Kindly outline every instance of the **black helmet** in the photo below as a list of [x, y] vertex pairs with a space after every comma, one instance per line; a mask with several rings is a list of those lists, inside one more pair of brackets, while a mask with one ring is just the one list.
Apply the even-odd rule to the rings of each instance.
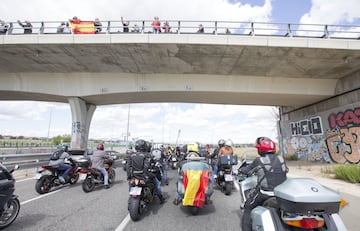
[[224, 139], [220, 139], [218, 142], [218, 146], [221, 147], [223, 147], [225, 144], [225, 140]]
[[64, 145], [61, 147], [62, 151], [67, 152], [68, 152], [68, 146], [66, 145]]
[[141, 139], [140, 139], [136, 141], [135, 144], [135, 149], [136, 151], [145, 152], [147, 151], [147, 144], [145, 140]]

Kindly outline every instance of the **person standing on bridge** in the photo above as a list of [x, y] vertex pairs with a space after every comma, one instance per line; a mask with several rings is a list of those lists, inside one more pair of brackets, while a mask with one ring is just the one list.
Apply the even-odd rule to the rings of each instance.
[[31, 25], [30, 21], [26, 20], [23, 24], [20, 20], [18, 20], [18, 24], [22, 27], [24, 28], [24, 34], [31, 34], [32, 32], [32, 23]]
[[128, 33], [129, 31], [129, 26], [130, 22], [128, 21], [124, 21], [122, 16], [121, 15], [121, 20], [123, 27], [123, 31], [124, 33]]
[[153, 33], [156, 34], [160, 33], [161, 31], [161, 24], [159, 20], [159, 17], [155, 16], [154, 19], [154, 20], [151, 25], [153, 29]]

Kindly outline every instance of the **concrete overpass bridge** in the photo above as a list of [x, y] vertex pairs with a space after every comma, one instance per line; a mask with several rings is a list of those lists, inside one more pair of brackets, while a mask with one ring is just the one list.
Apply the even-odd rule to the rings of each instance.
[[[184, 102], [249, 105], [263, 105], [280, 106], [281, 112], [280, 131], [284, 148], [295, 137], [306, 135], [314, 135], [314, 126], [320, 126], [313, 118], [318, 118], [319, 114], [350, 105], [349, 109], [360, 121], [360, 114], [355, 113], [360, 101], [360, 41], [353, 38], [327, 38], [300, 36], [259, 35], [231, 34], [164, 33], [160, 34], [144, 33], [109, 33], [87, 35], [42, 33], [32, 34], [11, 34], [0, 36], [0, 100], [28, 100], [70, 102], [73, 120], [72, 139], [72, 148], [86, 149], [91, 119], [97, 105], [148, 102]], [[333, 129], [332, 125], [340, 121], [336, 116], [331, 126], [321, 124], [321, 135], [325, 134], [325, 128]]]

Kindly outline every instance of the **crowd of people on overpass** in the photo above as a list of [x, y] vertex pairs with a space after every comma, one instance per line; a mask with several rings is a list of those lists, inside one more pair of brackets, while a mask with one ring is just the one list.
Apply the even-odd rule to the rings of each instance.
[[[95, 34], [103, 32], [103, 26], [99, 18], [95, 18], [94, 20], [81, 20], [76, 16], [75, 16], [67, 21], [63, 21], [58, 25], [56, 29], [56, 33], [63, 34]], [[158, 16], [155, 16], [151, 24], [151, 32], [155, 34], [164, 33], [176, 33], [179, 31], [172, 31], [169, 21], [161, 22]], [[128, 32], [137, 33], [145, 32], [144, 24], [140, 27], [136, 22], [131, 27], [130, 22], [131, 21], [125, 20], [121, 15], [122, 32], [119, 28], [118, 32], [125, 33], [130, 33]], [[23, 34], [32, 34], [34, 28], [32, 24], [28, 19], [23, 22], [19, 20], [17, 21], [19, 26], [23, 28]], [[13, 25], [8, 23], [3, 20], [0, 20], [0, 34], [5, 34], [10, 33], [9, 31], [12, 26]], [[205, 33], [205, 27], [200, 23], [195, 33]], [[231, 33], [229, 29], [225, 27], [225, 34], [229, 34]], [[215, 31], [212, 32], [215, 33]]]

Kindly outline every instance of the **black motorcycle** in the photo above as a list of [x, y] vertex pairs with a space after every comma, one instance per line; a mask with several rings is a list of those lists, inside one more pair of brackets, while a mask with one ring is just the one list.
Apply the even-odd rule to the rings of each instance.
[[[97, 185], [103, 185], [104, 183], [104, 177], [100, 170], [96, 168], [92, 168], [91, 166], [92, 164], [90, 158], [86, 159], [81, 160], [83, 166], [80, 171], [79, 181], [82, 182], [82, 187], [83, 191], [87, 193], [93, 191]], [[111, 166], [113, 166], [114, 160], [110, 158], [104, 160], [104, 166], [108, 174], [108, 181], [109, 185], [113, 184], [115, 181], [116, 174], [115, 173], [115, 169]]]
[[[156, 187], [155, 183], [154, 178], [143, 173], [141, 174], [137, 174], [132, 177], [129, 182], [129, 187], [130, 187], [129, 191], [128, 208], [131, 220], [135, 221], [139, 220], [141, 216], [147, 208], [155, 199], [156, 191]], [[157, 161], [153, 162], [149, 171], [153, 173], [153, 176], [157, 177], [157, 179], [161, 181], [161, 164]]]
[[4, 166], [0, 162], [0, 219], [0, 229], [4, 229], [4, 228], [9, 226], [17, 217], [19, 213], [20, 209], [20, 203], [18, 199], [18, 196], [13, 194], [15, 190], [15, 179], [12, 174], [15, 170], [19, 168], [17, 164], [13, 169], [9, 170]]
[[237, 156], [235, 155], [224, 155], [219, 157], [219, 164], [218, 162], [219, 167], [217, 177], [217, 183], [218, 185], [225, 194], [226, 195], [230, 195], [234, 186], [234, 180], [232, 167], [233, 165], [237, 165]]

